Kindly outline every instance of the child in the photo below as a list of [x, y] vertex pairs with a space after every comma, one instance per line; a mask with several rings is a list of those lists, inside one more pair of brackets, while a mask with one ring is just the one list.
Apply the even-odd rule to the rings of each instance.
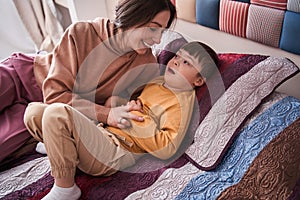
[[34, 103], [30, 104], [26, 111], [24, 121], [31, 134], [38, 140], [44, 142], [50, 162], [52, 176], [54, 176], [55, 182], [53, 187], [49, 193], [45, 196], [45, 199], [79, 199], [81, 192], [75, 181], [75, 175], [76, 167], [88, 174], [97, 176], [100, 175], [111, 175], [117, 171], [133, 165], [138, 158], [144, 154], [148, 153], [160, 159], [167, 159], [173, 156], [177, 151], [186, 133], [192, 113], [195, 99], [195, 88], [203, 85], [206, 79], [210, 77], [217, 68], [218, 58], [214, 50], [202, 43], [198, 42], [190, 42], [182, 47], [172, 59], [168, 62], [164, 76], [155, 79], [146, 86], [141, 94], [136, 101], [131, 101], [124, 106], [124, 110], [131, 111], [129, 114], [136, 114], [144, 118], [143, 122], [133, 121], [135, 120], [127, 121], [125, 116], [119, 119], [119, 124], [130, 122], [132, 126], [123, 129], [110, 126], [99, 126], [79, 112], [73, 108], [67, 105], [59, 103], [48, 105], [40, 103]]

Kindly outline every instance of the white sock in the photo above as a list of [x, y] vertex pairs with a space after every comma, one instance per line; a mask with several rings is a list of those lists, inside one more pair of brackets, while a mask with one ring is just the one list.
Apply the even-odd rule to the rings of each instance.
[[81, 195], [81, 191], [79, 187], [75, 184], [70, 188], [64, 188], [60, 187], [55, 184], [54, 184], [51, 190], [42, 200], [75, 200], [79, 199]]
[[39, 141], [36, 147], [36, 151], [39, 153], [43, 154], [47, 154], [46, 149], [44, 143], [40, 142]]

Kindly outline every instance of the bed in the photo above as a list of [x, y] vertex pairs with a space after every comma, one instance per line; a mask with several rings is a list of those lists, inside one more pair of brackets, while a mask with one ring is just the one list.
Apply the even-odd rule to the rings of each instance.
[[[136, 165], [125, 170], [108, 177], [94, 177], [77, 170], [76, 181], [82, 191], [81, 199], [197, 199], [284, 199], [295, 200], [300, 198], [300, 99], [287, 93], [277, 90], [281, 85], [299, 75], [298, 63], [286, 54], [278, 55], [263, 53], [229, 52], [219, 52], [220, 67], [218, 72], [205, 86], [197, 89], [197, 101], [195, 111], [185, 139], [179, 152], [171, 160], [162, 161], [148, 155], [141, 158]], [[50, 174], [50, 168], [48, 159], [46, 155], [38, 154], [34, 150], [35, 141], [29, 141], [27, 145], [27, 153], [20, 156], [16, 156], [14, 160], [8, 160], [0, 165], [0, 199], [40, 199], [49, 192], [53, 184], [53, 179]], [[172, 31], [164, 33], [161, 44], [154, 47], [153, 52], [157, 56], [162, 72], [166, 63], [178, 48], [192, 38], [188, 38], [186, 33], [180, 33]], [[295, 54], [296, 59], [300, 55]], [[196, 24], [192, 26], [197, 29]]]

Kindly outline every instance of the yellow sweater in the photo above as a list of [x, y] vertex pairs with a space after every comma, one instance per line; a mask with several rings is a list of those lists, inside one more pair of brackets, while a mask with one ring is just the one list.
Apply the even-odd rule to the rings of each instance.
[[173, 92], [162, 85], [164, 84], [163, 77], [159, 77], [145, 87], [139, 98], [142, 103], [144, 113], [136, 112], [134, 113], [144, 117], [144, 122], [131, 121], [133, 127], [126, 129], [120, 129], [112, 127], [107, 127], [108, 130], [116, 135], [126, 149], [136, 153], [149, 153], [161, 159], [167, 159], [174, 155], [178, 149], [187, 131], [192, 114], [195, 98], [195, 94], [194, 90], [182, 92]]

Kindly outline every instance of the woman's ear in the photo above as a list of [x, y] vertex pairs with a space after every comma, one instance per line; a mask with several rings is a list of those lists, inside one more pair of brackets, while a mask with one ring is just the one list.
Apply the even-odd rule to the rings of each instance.
[[205, 77], [199, 76], [194, 83], [193, 83], [195, 87], [199, 87], [205, 84], [205, 80], [207, 79], [203, 78]]

